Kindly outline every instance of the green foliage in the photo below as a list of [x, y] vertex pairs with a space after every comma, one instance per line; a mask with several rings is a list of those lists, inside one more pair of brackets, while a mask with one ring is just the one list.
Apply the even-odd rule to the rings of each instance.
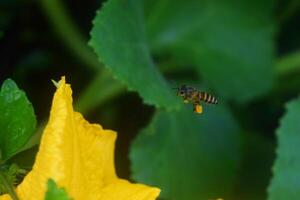
[[13, 80], [7, 79], [2, 85], [0, 93], [0, 130], [0, 141], [1, 159], [6, 160], [10, 158], [20, 150], [30, 138], [34, 132], [36, 125], [36, 120], [33, 108], [31, 104], [27, 98], [24, 92], [19, 89]]
[[106, 3], [101, 10], [97, 12], [97, 16], [94, 20], [94, 25], [91, 34], [91, 39], [90, 43], [97, 55], [105, 65], [111, 69], [115, 77], [123, 82], [125, 82], [130, 90], [138, 91], [144, 100], [145, 103], [166, 108], [171, 109], [179, 105], [170, 88], [157, 69], [151, 58], [145, 35], [141, 1], [133, 0], [124, 1], [112, 0]]
[[70, 198], [65, 190], [61, 188], [58, 188], [58, 187], [54, 181], [55, 180], [49, 179], [47, 185], [48, 189], [46, 193], [45, 200], [71, 200], [71, 198]]
[[160, 197], [175, 200], [211, 199], [221, 197], [225, 199], [232, 199], [233, 192], [237, 179], [237, 171], [240, 162], [241, 138], [240, 131], [235, 121], [229, 111], [221, 105], [217, 107], [204, 108], [204, 115], [199, 115], [194, 113], [188, 108], [173, 113], [167, 112], [157, 112], [150, 125], [138, 135], [132, 145], [130, 156], [132, 164], [132, 171], [134, 179], [140, 182], [158, 186], [163, 190]]
[[[117, 81], [112, 78], [112, 74], [107, 70], [103, 71], [105, 72], [98, 72], [92, 82], [90, 83], [88, 88], [86, 88], [79, 98], [80, 101], [77, 101], [75, 105], [76, 110], [80, 111], [81, 112], [87, 112], [96, 108], [103, 102], [108, 100], [116, 95], [117, 95], [121, 92], [119, 91], [124, 91], [125, 86], [118, 81]], [[109, 81], [109, 85], [106, 84], [107, 81]]]
[[[12, 80], [6, 80], [0, 92], [0, 169], [11, 184], [19, 183], [20, 168], [9, 163], [16, 163], [22, 168], [31, 169], [38, 147], [23, 151], [37, 144], [47, 120], [53, 87], [49, 80], [65, 75], [71, 83], [74, 93], [75, 110], [82, 112], [89, 120], [118, 131], [116, 166], [126, 178], [131, 177], [127, 156], [129, 144], [133, 144], [130, 153], [131, 165], [134, 179], [140, 182], [162, 187], [162, 200], [190, 199], [211, 200], [218, 198], [236, 200], [265, 200], [274, 157], [275, 141], [273, 134], [278, 118], [282, 113], [283, 103], [299, 94], [300, 56], [299, 1], [245, 0], [227, 0], [223, 1], [205, 0], [112, 0], [88, 1], [82, 4], [71, 1], [50, 0], [34, 1], [2, 0], [0, 4], [0, 37], [3, 54], [0, 60], [1, 81], [12, 76], [36, 102], [36, 111], [42, 122], [32, 138], [36, 122], [32, 106], [24, 94]], [[300, 193], [298, 143], [300, 99], [288, 104], [287, 111], [277, 132], [278, 140], [277, 158], [273, 170], [274, 175], [268, 190], [269, 200], [298, 199]], [[193, 113], [191, 105], [181, 106], [180, 98], [170, 89], [178, 84], [200, 85], [197, 89], [210, 92], [218, 98], [220, 105], [205, 107], [202, 115]], [[59, 189], [50, 179], [46, 199], [69, 199], [63, 189]], [[94, 12], [99, 9], [93, 22], [90, 43], [96, 55], [86, 43]], [[135, 94], [124, 92], [126, 87], [131, 91], [137, 92], [144, 103], [156, 106], [150, 107], [142, 104]], [[7, 192], [3, 185], [0, 179], [0, 192]], [[132, 143], [133, 137], [144, 126], [148, 127], [140, 132]], [[237, 122], [233, 119], [231, 113], [235, 114]], [[155, 112], [153, 120], [151, 111]]]
[[145, 7], [147, 11], [147, 25], [150, 42], [152, 48], [157, 54], [166, 53], [173, 55], [173, 59], [185, 64], [194, 66], [199, 75], [222, 97], [242, 102], [248, 101], [267, 92], [271, 87], [274, 78], [273, 75], [274, 43], [273, 39], [274, 35], [274, 26], [272, 17], [274, 1], [269, 0], [265, 1], [254, 1], [248, 0], [244, 1], [232, 0], [223, 1], [185, 0], [170, 1], [154, 0], [146, 0]]
[[270, 169], [273, 163], [274, 155], [274, 144], [267, 138], [259, 134], [250, 132], [252, 133], [243, 133], [244, 140], [242, 151], [243, 156], [241, 164], [239, 171], [239, 183], [235, 192], [235, 200], [266, 200], [267, 194], [266, 189], [269, 183], [269, 179], [271, 175], [271, 171]]
[[269, 196], [268, 200], [280, 200], [295, 199], [299, 199], [300, 193], [300, 181], [299, 177], [300, 161], [299, 149], [300, 143], [300, 125], [299, 121], [300, 115], [300, 98], [299, 98], [287, 104], [287, 111], [283, 118], [281, 119], [280, 126], [276, 133], [277, 133], [278, 144], [277, 151], [277, 157], [273, 169], [273, 177], [270, 185], [268, 189]]
[[[12, 164], [9, 166], [1, 166], [0, 170], [4, 172], [3, 173], [9, 183], [14, 186], [17, 185], [18, 181], [19, 178], [25, 175], [27, 171], [22, 169], [17, 165], [16, 164]], [[0, 195], [6, 193], [8, 193], [6, 186], [2, 179], [0, 179]]]

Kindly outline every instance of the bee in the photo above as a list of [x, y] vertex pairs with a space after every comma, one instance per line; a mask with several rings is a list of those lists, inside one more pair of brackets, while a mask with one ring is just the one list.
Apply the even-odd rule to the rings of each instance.
[[177, 89], [177, 96], [181, 96], [183, 99], [184, 103], [193, 103], [193, 108], [194, 112], [198, 113], [202, 113], [202, 107], [200, 103], [201, 101], [210, 104], [218, 104], [218, 102], [217, 98], [206, 92], [200, 91], [199, 91], [193, 87], [185, 85], [181, 85], [180, 87], [173, 89]]

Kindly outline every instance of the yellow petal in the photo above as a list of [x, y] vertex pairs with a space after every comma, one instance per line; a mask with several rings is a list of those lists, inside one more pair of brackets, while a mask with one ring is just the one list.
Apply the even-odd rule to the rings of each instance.
[[[159, 195], [159, 189], [153, 188], [138, 184], [132, 184], [126, 181], [119, 179], [116, 175], [114, 165], [114, 146], [116, 138], [116, 132], [109, 130], [104, 130], [99, 124], [90, 124], [82, 117], [80, 113], [74, 112], [72, 105], [72, 93], [70, 85], [66, 84], [63, 77], [54, 96], [49, 121], [44, 131], [41, 142], [32, 171], [25, 177], [23, 181], [17, 188], [17, 192], [21, 200], [43, 200], [46, 190], [46, 184], [49, 178], [54, 179], [59, 186], [65, 188], [69, 195], [76, 200], [94, 199], [105, 200], [122, 199], [128, 199], [153, 200]], [[7, 195], [2, 195], [0, 200], [7, 199]]]
[[99, 199], [104, 200], [146, 200], [155, 199], [158, 195], [160, 191], [159, 189], [155, 188], [150, 188], [147, 186], [140, 184], [136, 184], [128, 183], [130, 182], [123, 180], [119, 179], [114, 182], [106, 186], [101, 192], [102, 197]]

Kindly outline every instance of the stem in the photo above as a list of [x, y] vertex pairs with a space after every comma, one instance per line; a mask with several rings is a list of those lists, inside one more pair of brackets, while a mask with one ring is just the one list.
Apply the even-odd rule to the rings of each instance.
[[289, 54], [281, 58], [279, 58], [277, 62], [275, 68], [276, 66], [276, 71], [279, 76], [285, 75], [291, 73], [295, 71], [300, 70], [300, 51]]
[[93, 70], [97, 70], [97, 74], [95, 79], [91, 81], [87, 87], [80, 96], [77, 102], [76, 106], [81, 112], [86, 112], [97, 106], [102, 103], [124, 91], [124, 86], [119, 83], [111, 78], [111, 74], [106, 71], [102, 72], [104, 70], [99, 70], [103, 64], [101, 64], [97, 61], [97, 57], [87, 45], [86, 39], [82, 36], [79, 29], [73, 22], [70, 16], [64, 6], [60, 0], [41, 0], [41, 5], [44, 10], [47, 17], [53, 27], [55, 32], [58, 34], [64, 43], [75, 55], [81, 59], [81, 61]]
[[40, 0], [41, 7], [43, 8], [45, 14], [52, 26], [54, 30], [64, 43], [75, 56], [81, 59], [82, 62], [92, 70], [99, 70], [102, 65], [98, 62], [97, 58], [91, 48], [89, 48], [87, 44], [87, 40], [81, 33], [77, 26], [73, 23], [72, 19], [62, 3], [64, 1], [56, 0]]
[[75, 109], [83, 113], [87, 113], [93, 109], [100, 106], [101, 105], [107, 101], [113, 98], [121, 93], [125, 91], [125, 86], [119, 82], [113, 79], [111, 74], [108, 70], [104, 70], [104, 72], [100, 73], [99, 72], [96, 76], [87, 87], [79, 97], [75, 104]]
[[11, 197], [14, 200], [19, 200], [19, 198], [18, 198], [14, 188], [13, 186], [8, 180], [4, 172], [0, 169], [0, 178], [2, 181], [4, 185], [5, 186], [8, 193]]

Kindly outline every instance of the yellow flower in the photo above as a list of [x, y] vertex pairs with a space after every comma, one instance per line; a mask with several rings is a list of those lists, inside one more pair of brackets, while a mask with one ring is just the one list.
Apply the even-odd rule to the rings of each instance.
[[[16, 190], [20, 200], [43, 200], [45, 195], [47, 182], [49, 178], [54, 179], [59, 186], [65, 188], [70, 197], [76, 200], [152, 200], [156, 198], [161, 190], [140, 184], [133, 184], [118, 178], [114, 168], [114, 146], [116, 138], [116, 132], [109, 130], [104, 130], [99, 124], [90, 124], [83, 118], [81, 114], [74, 111], [72, 105], [72, 91], [69, 85], [65, 83], [64, 76], [59, 83], [58, 87], [53, 99], [49, 122], [44, 130], [39, 149], [32, 171], [27, 174], [22, 183], [18, 186]], [[11, 199], [7, 194], [0, 196], [0, 200]]]

